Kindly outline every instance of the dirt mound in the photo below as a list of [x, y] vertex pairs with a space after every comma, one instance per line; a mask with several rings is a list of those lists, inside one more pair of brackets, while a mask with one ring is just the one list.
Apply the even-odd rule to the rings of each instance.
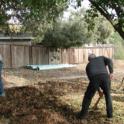
[[[98, 110], [93, 110], [92, 107], [89, 111], [88, 118], [84, 121], [78, 120], [76, 117], [78, 111], [80, 110], [81, 106], [82, 99], [88, 83], [83, 78], [69, 79], [68, 78], [64, 79], [65, 76], [68, 77], [74, 76], [85, 75], [85, 72], [83, 71], [84, 67], [79, 67], [79, 69], [72, 68], [72, 69], [53, 70], [47, 71], [31, 71], [23, 69], [11, 70], [6, 70], [6, 74], [7, 76], [6, 78], [8, 82], [9, 88], [6, 87], [5, 94], [6, 92], [6, 97], [4, 98], [0, 98], [0, 123], [5, 124], [91, 124], [124, 124], [124, 97], [123, 93], [119, 94], [118, 92], [112, 92], [113, 102], [114, 114], [114, 118], [110, 120], [107, 119], [106, 116], [105, 99], [101, 99]], [[118, 82], [122, 79], [123, 75], [122, 70], [123, 72], [123, 64], [120, 71], [120, 69], [119, 68], [115, 68], [115, 72], [114, 76], [118, 79], [113, 81], [112, 82], [112, 86], [116, 84], [117, 84], [117, 88], [118, 86], [117, 82]], [[92, 101], [91, 107], [97, 99], [98, 97], [97, 92], [96, 94]], [[28, 85], [26, 86], [23, 85]]]
[[[31, 86], [18, 87], [6, 89], [6, 97], [4, 98], [0, 98], [1, 102], [0, 103], [0, 115], [5, 117], [5, 119], [9, 119], [9, 123], [6, 124], [56, 124], [86, 124], [90, 123], [95, 124], [123, 124], [123, 123], [122, 119], [114, 118], [114, 119], [110, 121], [106, 120], [105, 116], [105, 112], [104, 114], [102, 113], [103, 109], [94, 111], [91, 109], [88, 116], [87, 120], [83, 121], [76, 118], [77, 112], [80, 110], [75, 109], [72, 104], [71, 101], [73, 101], [74, 95], [75, 94], [82, 94], [81, 90], [82, 91], [84, 92], [85, 91], [81, 88], [84, 87], [86, 88], [87, 83], [85, 81], [84, 83], [79, 80], [80, 81], [76, 84], [75, 82], [70, 82], [61, 81], [63, 82], [58, 81], [54, 81], [40, 82], [35, 84], [35, 87]], [[67, 99], [63, 99], [62, 101], [63, 96], [65, 96], [69, 94], [73, 96], [68, 99], [68, 102], [71, 104], [67, 104]]]

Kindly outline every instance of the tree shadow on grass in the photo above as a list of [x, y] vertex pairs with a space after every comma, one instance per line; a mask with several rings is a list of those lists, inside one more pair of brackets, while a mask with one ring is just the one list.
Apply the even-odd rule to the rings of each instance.
[[[26, 86], [24, 87], [18, 87], [6, 89], [6, 97], [4, 98], [0, 98], [0, 114], [5, 116], [5, 117], [10, 119], [10, 124], [27, 124], [25, 123], [32, 124], [85, 124], [76, 118], [76, 110], [75, 110], [70, 106], [62, 102], [59, 98], [60, 95], [63, 95], [60, 93], [59, 95], [59, 91], [57, 92], [53, 89], [49, 88], [49, 90], [47, 89], [42, 92], [41, 93], [42, 89], [33, 87]], [[94, 113], [93, 111], [89, 113], [88, 122], [88, 123], [92, 123], [93, 119], [97, 122], [98, 118], [102, 117], [102, 113], [97, 111]]]

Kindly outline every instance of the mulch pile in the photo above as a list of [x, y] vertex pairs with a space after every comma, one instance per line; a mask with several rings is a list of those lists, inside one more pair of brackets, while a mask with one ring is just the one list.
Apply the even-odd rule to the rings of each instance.
[[69, 93], [73, 93], [84, 92], [84, 90], [87, 84], [87, 82], [83, 82], [80, 80], [78, 80], [70, 82], [62, 80], [60, 81], [51, 81], [41, 82], [35, 83], [35, 86], [28, 86], [18, 87], [6, 89], [6, 97], [4, 98], [0, 98], [0, 114], [2, 118], [4, 115], [4, 118], [10, 120], [5, 123], [6, 124], [86, 124], [90, 123], [95, 124], [116, 124], [116, 123], [120, 124], [124, 123], [118, 119], [115, 123], [114, 123], [111, 121], [107, 121], [103, 116], [100, 111], [90, 111], [88, 120], [79, 120], [76, 118], [77, 112], [78, 111], [74, 109], [60, 100], [60, 97]]

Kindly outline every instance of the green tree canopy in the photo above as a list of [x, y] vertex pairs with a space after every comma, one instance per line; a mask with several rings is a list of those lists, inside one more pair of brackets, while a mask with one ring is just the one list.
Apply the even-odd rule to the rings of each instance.
[[53, 29], [51, 29], [47, 30], [47, 31], [44, 36], [44, 38], [42, 42], [42, 44], [48, 47], [61, 48], [67, 48], [75, 46], [80, 46], [85, 43], [87, 42], [87, 37], [86, 39], [87, 34], [85, 33], [87, 33], [85, 25], [81, 25], [85, 22], [81, 23], [77, 21], [73, 22], [71, 21], [69, 22], [64, 22], [66, 23], [62, 22], [60, 23], [57, 22], [53, 27]]
[[[48, 22], [52, 20], [53, 21], [69, 4], [70, 3], [75, 3], [75, 1], [77, 1], [77, 5], [81, 5], [81, 1], [84, 1], [82, 0], [1, 0], [0, 3], [0, 24], [2, 25], [6, 23], [8, 19], [9, 19], [13, 16], [16, 16], [20, 21], [22, 23], [26, 26], [30, 28], [34, 26], [34, 29], [37, 30], [40, 22], [40, 25], [42, 20], [43, 24], [47, 21]], [[120, 35], [124, 40], [124, 0], [88, 0], [91, 2], [92, 6], [91, 6], [93, 11], [94, 9], [94, 14], [89, 16], [94, 16], [97, 10], [111, 23], [114, 28]], [[6, 13], [9, 11], [11, 10], [14, 12], [11, 14]]]
[[67, 6], [67, 0], [1, 0], [0, 3], [0, 25], [2, 25], [6, 24], [9, 19], [13, 17], [15, 17], [19, 20], [21, 24], [25, 25], [25, 27], [30, 27], [30, 28], [34, 26], [36, 31], [39, 23], [44, 22], [49, 22], [54, 20]]
[[62, 19], [61, 21], [61, 18], [59, 19], [55, 22], [53, 27], [48, 29], [45, 34], [44, 37], [43, 41], [41, 41], [42, 44], [49, 47], [60, 48], [67, 48], [75, 46], [82, 46], [83, 44], [90, 43], [104, 43], [109, 42], [109, 38], [112, 32], [113, 32], [113, 28], [110, 24], [104, 17], [99, 14], [98, 13], [98, 17], [95, 18], [94, 23], [93, 30], [90, 30], [89, 28], [91, 24], [91, 23], [88, 22], [87, 15], [88, 15], [84, 9], [79, 9], [81, 10], [71, 12], [69, 17], [67, 18], [69, 19], [64, 20]]
[[[114, 28], [124, 40], [124, 0], [89, 0], [91, 4], [91, 9], [88, 11], [93, 11], [95, 12], [89, 15], [93, 17], [97, 16], [96, 11], [99, 11], [111, 24]], [[82, 0], [77, 0], [78, 4], [79, 6], [81, 2], [82, 1], [84, 0]]]
[[85, 21], [86, 21], [88, 26], [87, 29], [88, 27], [88, 32], [90, 40], [90, 42], [99, 43], [104, 43], [102, 44], [109, 42], [109, 38], [111, 34], [112, 33], [114, 32], [113, 28], [109, 22], [102, 16], [98, 13], [97, 12], [97, 16], [92, 18], [93, 17], [88, 15], [90, 14], [89, 12], [85, 14]]

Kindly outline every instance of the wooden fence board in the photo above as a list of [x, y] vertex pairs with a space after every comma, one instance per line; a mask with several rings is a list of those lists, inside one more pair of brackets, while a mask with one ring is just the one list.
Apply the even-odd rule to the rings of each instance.
[[49, 52], [49, 64], [60, 64], [61, 62], [61, 58], [62, 60], [61, 55], [61, 49], [50, 49]]
[[61, 63], [64, 64], [68, 63], [68, 59], [67, 50], [65, 49], [61, 49]]
[[10, 46], [8, 45], [3, 45], [1, 46], [0, 44], [0, 54], [2, 55], [4, 64], [4, 68], [9, 68], [11, 65], [11, 55]]
[[41, 49], [42, 53], [41, 51], [41, 56], [42, 60], [41, 58], [41, 64], [49, 64], [49, 49], [47, 48], [43, 48]]
[[35, 45], [35, 46], [17, 45], [9, 45], [1, 44], [0, 47], [0, 53], [3, 57], [4, 64], [4, 68], [15, 68], [24, 66], [28, 64], [64, 64], [68, 63], [73, 64], [79, 64], [86, 63], [88, 60], [88, 54], [90, 53], [94, 53], [98, 56], [103, 55], [108, 57], [113, 58], [114, 50], [114, 48], [112, 47], [94, 47], [90, 47], [76, 48], [64, 49], [52, 50], [52, 51], [49, 49], [41, 46]]
[[17, 46], [13, 45], [15, 46], [11, 46], [11, 50], [12, 54], [11, 52], [12, 56], [12, 68], [22, 67], [23, 66], [29, 64], [29, 47], [23, 46]]
[[79, 51], [78, 60], [79, 64], [83, 63], [83, 59], [84, 61], [83, 57], [84, 58], [83, 56], [83, 52], [84, 50], [80, 48], [78, 49]]
[[75, 63], [75, 49], [73, 47], [72, 49], [68, 49], [68, 63], [72, 64]]

